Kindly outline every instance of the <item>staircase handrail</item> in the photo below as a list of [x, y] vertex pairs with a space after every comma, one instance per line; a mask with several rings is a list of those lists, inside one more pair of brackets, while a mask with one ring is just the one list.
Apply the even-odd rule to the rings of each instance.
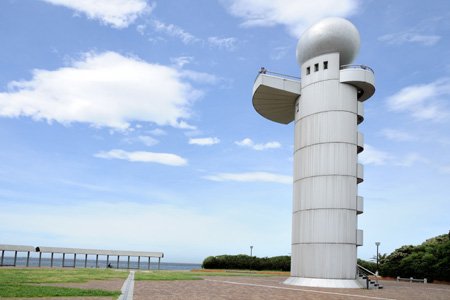
[[373, 276], [378, 277], [378, 275], [358, 264], [357, 263], [357, 267], [362, 270], [368, 274]]

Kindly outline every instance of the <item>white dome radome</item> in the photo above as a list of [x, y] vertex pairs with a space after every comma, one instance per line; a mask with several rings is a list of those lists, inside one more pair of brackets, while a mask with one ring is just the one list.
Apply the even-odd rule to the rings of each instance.
[[301, 65], [306, 61], [314, 57], [324, 54], [337, 52], [340, 53], [340, 64], [343, 65], [352, 63], [360, 48], [360, 36], [358, 31], [354, 25], [346, 19], [340, 18], [326, 18], [308, 28], [302, 35], [298, 42], [296, 52], [297, 61]]

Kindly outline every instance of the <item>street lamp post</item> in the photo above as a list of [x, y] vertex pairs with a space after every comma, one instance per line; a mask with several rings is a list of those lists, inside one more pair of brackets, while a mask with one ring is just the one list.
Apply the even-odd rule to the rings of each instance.
[[375, 242], [376, 248], [377, 246], [376, 259], [376, 272], [378, 276], [379, 262], [379, 248], [380, 242]]
[[252, 252], [253, 246], [250, 246], [250, 255], [252, 258]]

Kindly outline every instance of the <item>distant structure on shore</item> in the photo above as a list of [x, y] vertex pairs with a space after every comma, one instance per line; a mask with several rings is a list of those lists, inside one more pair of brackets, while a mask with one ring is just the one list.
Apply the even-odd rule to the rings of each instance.
[[363, 166], [359, 164], [357, 155], [363, 151], [363, 135], [358, 130], [358, 126], [363, 120], [363, 102], [371, 97], [375, 92], [374, 73], [369, 67], [358, 65], [350, 65], [359, 51], [360, 41], [359, 32], [351, 22], [340, 18], [327, 18], [317, 23], [306, 30], [297, 44], [297, 60], [301, 68], [301, 79], [271, 73], [263, 67], [254, 83], [252, 100], [255, 110], [264, 117], [272, 121], [285, 124], [295, 121], [293, 210], [292, 223], [292, 246], [291, 277], [284, 283], [294, 285], [324, 287], [353, 288], [360, 288], [357, 271], [357, 247], [363, 245], [363, 231], [357, 229], [357, 215], [363, 213], [363, 198], [357, 195], [357, 185], [363, 181]]
[[[77, 255], [84, 255], [84, 267], [87, 268], [88, 256], [95, 256], [95, 268], [99, 268], [99, 256], [106, 257], [106, 267], [110, 268], [114, 267], [119, 269], [120, 261], [120, 257], [127, 257], [127, 269], [130, 269], [130, 257], [138, 257], [137, 269], [141, 269], [141, 258], [147, 259], [149, 261], [146, 263], [147, 269], [150, 269], [150, 265], [151, 258], [158, 258], [158, 269], [160, 269], [160, 260], [164, 257], [164, 253], [160, 252], [131, 251], [115, 250], [86, 249], [76, 248], [48, 247], [37, 246], [39, 247], [20, 245], [8, 245], [0, 244], [0, 266], [16, 266], [18, 255], [18, 253], [27, 253], [25, 267], [29, 266], [31, 253], [38, 253], [38, 267], [41, 267], [41, 263], [43, 254], [50, 255], [50, 267], [54, 267], [54, 254], [62, 254], [61, 267], [71, 267], [75, 268], [77, 266]], [[8, 265], [4, 265], [6, 252], [13, 252], [14, 254], [12, 264]], [[73, 255], [73, 260], [66, 259], [66, 254]], [[116, 261], [114, 262], [109, 258], [115, 257]]]

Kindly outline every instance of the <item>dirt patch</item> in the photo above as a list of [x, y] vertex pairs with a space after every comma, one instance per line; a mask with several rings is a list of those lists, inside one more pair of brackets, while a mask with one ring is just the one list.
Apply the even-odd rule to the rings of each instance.
[[98, 289], [112, 291], [120, 291], [121, 288], [125, 280], [121, 279], [112, 279], [110, 280], [94, 280], [82, 283], [53, 283], [43, 284], [41, 285], [51, 286], [70, 287], [74, 288], [93, 289]]

